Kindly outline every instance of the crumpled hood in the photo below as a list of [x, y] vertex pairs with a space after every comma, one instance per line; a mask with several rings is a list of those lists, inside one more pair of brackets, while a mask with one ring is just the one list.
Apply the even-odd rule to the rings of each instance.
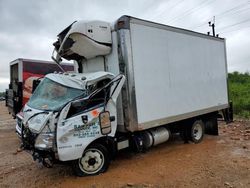
[[90, 85], [96, 82], [105, 78], [110, 78], [110, 79], [114, 78], [114, 75], [108, 72], [100, 71], [99, 72], [87, 73], [65, 73], [61, 74], [55, 73], [51, 73], [46, 75], [46, 78], [48, 78], [60, 84], [65, 86], [74, 88], [79, 89], [86, 89], [86, 85]]

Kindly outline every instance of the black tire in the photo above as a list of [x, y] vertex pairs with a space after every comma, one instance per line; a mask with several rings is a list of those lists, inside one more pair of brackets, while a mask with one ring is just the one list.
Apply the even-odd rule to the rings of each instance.
[[73, 169], [76, 175], [81, 177], [85, 176], [96, 175], [104, 172], [108, 169], [110, 162], [110, 158], [109, 153], [106, 147], [101, 144], [94, 144], [90, 146], [84, 151], [84, 152], [81, 158], [77, 159], [78, 160], [73, 161]]
[[195, 121], [194, 121], [190, 129], [190, 131], [189, 136], [191, 141], [197, 144], [198, 143], [199, 143], [203, 140], [205, 128], [204, 124], [202, 120], [197, 120]]

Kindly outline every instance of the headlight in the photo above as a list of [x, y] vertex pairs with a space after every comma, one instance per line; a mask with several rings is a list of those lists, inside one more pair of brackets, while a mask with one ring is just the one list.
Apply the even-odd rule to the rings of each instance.
[[47, 124], [42, 131], [38, 136], [35, 143], [35, 148], [40, 149], [52, 149], [53, 147], [54, 139], [55, 135], [53, 131], [52, 133], [48, 126]]
[[31, 131], [35, 133], [39, 133], [44, 126], [47, 122], [49, 118], [49, 114], [43, 113], [41, 114], [39, 114], [31, 118], [28, 122], [28, 126]]

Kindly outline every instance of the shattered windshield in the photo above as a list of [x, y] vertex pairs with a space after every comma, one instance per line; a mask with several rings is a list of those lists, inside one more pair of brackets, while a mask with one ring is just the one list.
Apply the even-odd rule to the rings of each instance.
[[62, 85], [51, 80], [47, 78], [45, 78], [38, 86], [28, 102], [28, 105], [33, 108], [41, 110], [58, 110], [68, 102], [73, 99], [79, 96], [85, 97], [87, 94], [86, 90], [82, 90], [69, 87]]

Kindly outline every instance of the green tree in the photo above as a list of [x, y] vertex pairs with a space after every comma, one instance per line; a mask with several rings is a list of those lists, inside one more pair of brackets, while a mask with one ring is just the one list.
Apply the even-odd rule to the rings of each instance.
[[250, 76], [249, 72], [244, 73], [234, 72], [228, 74], [229, 88], [229, 96], [233, 103], [234, 112], [236, 115], [237, 116], [245, 118], [249, 118], [250, 116]]
[[5, 92], [0, 92], [0, 97], [4, 97], [5, 96]]

